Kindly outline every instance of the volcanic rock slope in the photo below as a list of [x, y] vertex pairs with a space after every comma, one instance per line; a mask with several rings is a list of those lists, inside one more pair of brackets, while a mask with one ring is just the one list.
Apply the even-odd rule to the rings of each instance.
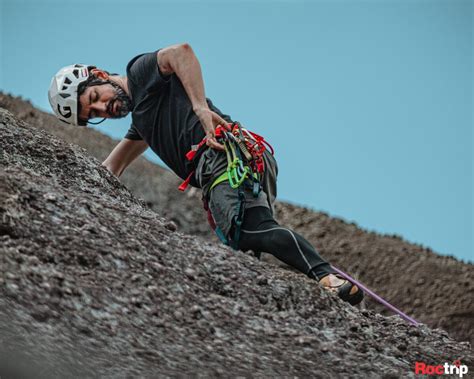
[[459, 344], [440, 329], [432, 330], [425, 325], [413, 326], [394, 316], [384, 317], [370, 310], [360, 310], [347, 304], [319, 287], [317, 282], [303, 275], [262, 263], [249, 254], [237, 252], [177, 231], [175, 224], [151, 210], [83, 149], [63, 141], [42, 130], [31, 127], [0, 107], [0, 239], [1, 243], [0, 312], [0, 377], [62, 378], [67, 377], [155, 377], [161, 375], [190, 375], [202, 377], [255, 376], [330, 377], [375, 378], [414, 377], [413, 368], [416, 361], [436, 364], [457, 359], [472, 367], [474, 357], [467, 342]]
[[[282, 202], [277, 202], [277, 217], [281, 223], [291, 227], [306, 237], [330, 262], [352, 274], [402, 310], [433, 328], [443, 328], [460, 341], [474, 342], [474, 286], [473, 282], [474, 266], [451, 257], [436, 254], [429, 248], [407, 242], [397, 235], [382, 235], [361, 229], [356, 225], [324, 213]], [[121, 180], [133, 194], [142, 199], [157, 213], [177, 224], [179, 231], [217, 241], [214, 235], [210, 233], [200, 200], [199, 191], [192, 189], [183, 194], [177, 190], [180, 180], [171, 172], [140, 157], [126, 171]], [[0, 93], [0, 106], [9, 110], [17, 117], [32, 126], [49, 132], [64, 140], [81, 146], [102, 162], [117, 142], [92, 129], [83, 127], [66, 127], [53, 116], [34, 108], [31, 103], [20, 98]], [[386, 309], [368, 298], [361, 307], [389, 315]], [[278, 263], [265, 253], [263, 261]]]

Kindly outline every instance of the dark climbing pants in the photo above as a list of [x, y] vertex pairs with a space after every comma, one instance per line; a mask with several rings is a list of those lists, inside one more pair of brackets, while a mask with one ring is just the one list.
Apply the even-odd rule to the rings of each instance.
[[[273, 217], [274, 203], [277, 191], [276, 180], [278, 172], [277, 162], [270, 153], [266, 152], [264, 157], [266, 169], [262, 184], [263, 189], [256, 198], [247, 187], [244, 192], [245, 198], [245, 207], [244, 218], [240, 238], [239, 249], [270, 253], [280, 260], [313, 278], [318, 280], [334, 271], [307, 240], [297, 233], [278, 224]], [[204, 197], [209, 196], [209, 206], [216, 224], [227, 238], [234, 235], [233, 228], [240, 204], [240, 200], [237, 189], [232, 189], [228, 182], [223, 182], [211, 190], [209, 188], [214, 179], [220, 175], [227, 165], [225, 153], [209, 148], [201, 157], [196, 172], [196, 179], [202, 188]]]
[[251, 250], [255, 252], [261, 252], [270, 253], [281, 261], [293, 267], [311, 277], [318, 280], [327, 275], [335, 272], [325, 260], [321, 257], [310, 243], [302, 236], [288, 228], [282, 226], [277, 223], [272, 216], [270, 209], [266, 207], [255, 207], [246, 209], [240, 235], [239, 248], [244, 251]]

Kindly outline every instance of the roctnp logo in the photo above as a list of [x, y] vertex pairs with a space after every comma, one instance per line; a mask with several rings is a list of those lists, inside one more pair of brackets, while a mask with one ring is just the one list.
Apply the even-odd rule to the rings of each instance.
[[451, 364], [447, 363], [436, 365], [429, 365], [423, 362], [416, 362], [414, 370], [415, 374], [422, 375], [456, 375], [462, 378], [464, 374], [468, 373], [468, 366], [461, 364], [461, 360], [456, 360]]

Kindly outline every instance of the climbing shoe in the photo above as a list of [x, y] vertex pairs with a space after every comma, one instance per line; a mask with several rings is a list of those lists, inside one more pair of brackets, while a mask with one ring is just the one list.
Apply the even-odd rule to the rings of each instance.
[[[336, 293], [338, 297], [352, 305], [356, 305], [360, 303], [364, 298], [364, 294], [362, 290], [354, 284], [339, 275], [335, 274], [335, 276], [344, 281], [338, 285], [334, 285], [322, 286], [326, 289]], [[351, 292], [354, 287], [358, 289], [356, 292], [351, 294]]]

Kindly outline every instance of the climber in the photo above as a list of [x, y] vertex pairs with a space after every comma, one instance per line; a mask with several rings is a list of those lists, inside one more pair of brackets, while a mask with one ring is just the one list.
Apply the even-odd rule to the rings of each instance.
[[[244, 140], [241, 128], [232, 130], [235, 124], [231, 117], [221, 112], [205, 94], [200, 64], [191, 46], [183, 43], [136, 56], [127, 64], [125, 76], [119, 76], [89, 65], [77, 64], [62, 68], [53, 78], [49, 90], [49, 101], [57, 117], [66, 124], [79, 125], [95, 124], [91, 119], [102, 118], [101, 122], [108, 118], [121, 118], [131, 112], [132, 124], [124, 138], [113, 150], [103, 163], [106, 168], [119, 178], [126, 167], [149, 147], [157, 154], [170, 169], [192, 186], [202, 189], [205, 206], [222, 239], [233, 247], [244, 251], [267, 252], [319, 282], [322, 287], [337, 294], [340, 298], [354, 305], [363, 301], [363, 290], [341, 276], [325, 261], [305, 238], [290, 229], [278, 224], [273, 217], [276, 188], [277, 164], [271, 152], [263, 149], [258, 150], [259, 170], [246, 168], [252, 166], [245, 157], [245, 143], [256, 144], [252, 136]], [[228, 159], [232, 148], [237, 166], [232, 169]], [[240, 178], [237, 184], [231, 182], [231, 168]], [[222, 133], [216, 137], [216, 131], [219, 127]], [[193, 159], [186, 159], [191, 150]]]

